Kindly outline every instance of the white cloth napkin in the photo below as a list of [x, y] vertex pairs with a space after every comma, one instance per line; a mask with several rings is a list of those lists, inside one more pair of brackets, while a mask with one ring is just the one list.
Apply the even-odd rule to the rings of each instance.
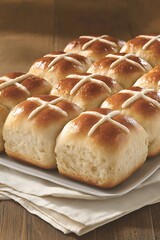
[[41, 179], [24, 174], [0, 165], [0, 200], [7, 199], [12, 199], [19, 203], [30, 212], [38, 216], [56, 228], [66, 233], [73, 232], [78, 235], [81, 235], [90, 231], [98, 227], [114, 220], [146, 205], [152, 204], [160, 201], [160, 169], [155, 172], [149, 179], [132, 191], [122, 196], [112, 197], [105, 199], [100, 199], [74, 190], [68, 189]]

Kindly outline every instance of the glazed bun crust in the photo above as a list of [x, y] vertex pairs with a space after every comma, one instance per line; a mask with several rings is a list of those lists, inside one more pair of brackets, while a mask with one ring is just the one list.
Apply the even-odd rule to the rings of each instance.
[[[10, 113], [5, 123], [3, 133], [3, 137], [5, 141], [5, 150], [8, 156], [28, 163], [45, 169], [56, 168], [55, 156], [54, 149], [57, 136], [67, 122], [80, 114], [80, 108], [74, 104], [62, 99], [58, 103], [53, 104], [57, 109], [57, 107], [62, 111], [59, 111], [51, 106], [45, 106], [43, 107], [39, 100], [44, 104], [51, 101], [59, 99], [55, 96], [44, 95], [37, 98], [30, 98], [23, 102], [15, 106]], [[42, 108], [35, 112], [40, 106]], [[64, 111], [65, 115], [63, 114], [62, 110]]]
[[[122, 88], [117, 82], [112, 79], [108, 77], [100, 75], [92, 75], [88, 73], [85, 74], [74, 75], [70, 75], [66, 78], [61, 80], [52, 88], [51, 94], [55, 94], [55, 95], [64, 97], [80, 106], [83, 110], [91, 109], [92, 108], [99, 107], [102, 102], [109, 96], [121, 90]], [[72, 90], [73, 92], [75, 86], [82, 80], [82, 82], [85, 77], [90, 77], [87, 81], [82, 84], [72, 93]], [[98, 83], [94, 81], [96, 80], [100, 81]], [[92, 82], [92, 78], [93, 80], [94, 82]]]
[[[110, 188], [122, 182], [127, 178], [137, 169], [143, 164], [147, 156], [148, 136], [144, 129], [132, 118], [119, 114], [113, 117], [112, 119], [126, 127], [129, 132], [127, 133], [122, 129], [109, 121], [104, 122], [96, 128], [92, 135], [88, 136], [90, 129], [99, 121], [99, 117], [84, 112], [80, 116], [66, 124], [66, 125], [58, 137], [56, 147], [55, 149], [57, 157], [57, 163], [59, 172], [64, 175], [73, 179], [103, 188]], [[94, 109], [93, 112], [97, 112], [106, 115], [112, 112], [110, 109]], [[142, 144], [140, 149], [135, 152], [135, 149], [138, 149], [138, 144]], [[137, 142], [136, 137], [137, 133], [139, 137]]]
[[[52, 110], [48, 107], [47, 107], [42, 110], [38, 112], [35, 116], [32, 121], [34, 121], [34, 127], [45, 131], [45, 126], [52, 126], [52, 123], [59, 121], [62, 121], [67, 118], [59, 112], [55, 110]], [[12, 112], [14, 114], [18, 113], [16, 112], [22, 112], [19, 114], [19, 120], [22, 119], [28, 119], [29, 115], [40, 105], [38, 102], [30, 101], [30, 97], [28, 100], [23, 102], [17, 106], [16, 107]], [[73, 104], [68, 101], [64, 99], [63, 100], [57, 103], [56, 106], [57, 106], [63, 110], [72, 118], [72, 114], [74, 116], [79, 109], [77, 105]], [[49, 102], [58, 98], [57, 96], [51, 95], [40, 95], [42, 96], [38, 96], [38, 98], [44, 101]]]
[[[91, 59], [92, 62], [96, 61], [104, 57], [109, 53], [115, 53], [119, 52], [122, 47], [125, 43], [125, 41], [117, 39], [113, 37], [107, 35], [104, 35], [100, 36], [80, 36], [79, 38], [72, 41], [65, 47], [64, 51], [67, 52], [71, 52], [79, 54]], [[95, 38], [98, 38], [96, 37], [100, 37], [100, 38], [108, 41], [115, 44], [115, 46], [106, 42], [99, 40], [97, 40], [88, 45], [88, 47], [85, 47], [85, 44], [89, 43], [91, 41]]]
[[[55, 56], [60, 56], [66, 54], [68, 54], [67, 53], [60, 51], [56, 51], [58, 52], [53, 52], [44, 56], [36, 61], [31, 67], [29, 71], [29, 73], [31, 73], [37, 76], [45, 78], [48, 82], [52, 85], [56, 84], [59, 80], [65, 78], [67, 75], [72, 74], [78, 74], [85, 73], [91, 64], [91, 60], [90, 62], [87, 58], [78, 54], [70, 53], [69, 57], [70, 57], [74, 60], [69, 60], [65, 58], [59, 59], [56, 63], [52, 65], [52, 61], [57, 57]], [[52, 66], [49, 65], [51, 64]]]
[[[89, 67], [88, 72], [93, 73], [97, 73], [103, 75], [108, 76], [114, 79], [124, 88], [128, 88], [132, 86], [138, 78], [142, 76], [145, 73], [152, 69], [152, 68], [149, 63], [142, 59], [133, 55], [125, 56], [127, 55], [124, 53], [117, 53], [119, 54], [109, 55], [111, 54], [106, 55], [106, 57], [92, 64], [90, 68]], [[126, 59], [122, 60], [112, 67], [112, 63], [113, 64], [121, 57], [123, 57], [126, 56]], [[128, 62], [131, 60], [133, 62]]]
[[143, 46], [148, 43], [149, 39], [139, 36], [138, 36], [135, 38], [130, 40], [122, 47], [121, 52], [130, 53], [135, 54], [135, 55], [144, 59], [150, 63], [153, 67], [159, 64], [160, 64], [160, 41], [155, 41], [151, 44], [145, 49], [143, 49]]
[[[0, 104], [1, 104], [9, 109], [12, 109], [14, 106], [28, 98], [28, 97], [33, 96], [40, 94], [49, 94], [49, 93], [51, 89], [51, 85], [44, 79], [30, 74], [27, 74], [19, 72], [13, 72], [1, 77], [0, 79]], [[15, 79], [21, 77], [23, 78], [24, 75], [24, 79], [21, 79], [23, 80], [19, 82], [17, 81], [18, 84], [22, 85], [22, 87], [17, 86], [16, 84], [12, 84], [12, 83], [5, 87], [1, 87], [3, 84], [11, 82]]]
[[[106, 107], [110, 108], [114, 110], [119, 110], [124, 114], [126, 114], [132, 117], [145, 129], [149, 136], [149, 157], [151, 157], [157, 155], [160, 151], [160, 138], [159, 134], [160, 122], [160, 94], [153, 90], [148, 90], [151, 92], [146, 93], [145, 96], [150, 97], [151, 101], [145, 99], [141, 97], [134, 101], [132, 103], [125, 107], [123, 107], [123, 105], [126, 101], [132, 97], [133, 97], [133, 94], [125, 92], [124, 93], [123, 90], [118, 93], [108, 98], [102, 103], [101, 107]], [[131, 88], [126, 90], [126, 91], [130, 90], [133, 92], [142, 92], [143, 90], [142, 88], [138, 87], [133, 87]], [[152, 102], [152, 98], [157, 103], [156, 105]]]
[[157, 66], [147, 73], [145, 74], [135, 82], [134, 86], [138, 86], [143, 88], [154, 89], [155, 91], [159, 91], [160, 89], [160, 65]]

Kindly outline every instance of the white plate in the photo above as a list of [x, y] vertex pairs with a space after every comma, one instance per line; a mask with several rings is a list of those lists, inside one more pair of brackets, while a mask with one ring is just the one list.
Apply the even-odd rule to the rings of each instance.
[[144, 165], [129, 178], [123, 183], [111, 189], [107, 189], [107, 190], [97, 188], [81, 183], [71, 180], [60, 175], [57, 170], [42, 170], [38, 168], [23, 164], [23, 163], [16, 161], [8, 157], [4, 154], [0, 156], [0, 164], [23, 173], [37, 177], [57, 184], [62, 186], [82, 192], [88, 194], [103, 198], [107, 197], [118, 196], [122, 195], [130, 191], [146, 180], [148, 178], [159, 168], [160, 168], [160, 156], [150, 159], [147, 160]]

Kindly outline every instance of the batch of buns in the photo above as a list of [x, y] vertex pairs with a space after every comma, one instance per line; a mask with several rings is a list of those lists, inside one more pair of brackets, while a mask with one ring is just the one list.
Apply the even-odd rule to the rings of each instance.
[[145, 161], [155, 161], [151, 157], [158, 155], [160, 151], [160, 47], [160, 36], [140, 35], [126, 42], [107, 35], [100, 36], [81, 36], [68, 44], [63, 51], [52, 52], [35, 61], [27, 73], [14, 72], [0, 77], [0, 151], [5, 153], [11, 158], [45, 169], [58, 169], [59, 173], [72, 179], [102, 188], [111, 188], [124, 181], [143, 165]]

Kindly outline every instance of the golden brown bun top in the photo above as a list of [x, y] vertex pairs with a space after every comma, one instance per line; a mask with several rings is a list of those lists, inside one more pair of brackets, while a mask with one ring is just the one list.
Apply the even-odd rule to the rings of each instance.
[[[141, 57], [148, 61], [152, 66], [157, 66], [155, 65], [160, 64], [160, 38], [159, 36], [159, 40], [156, 40], [152, 42], [152, 43], [145, 47], [145, 43], [146, 44], [151, 40], [148, 38], [146, 38], [142, 36], [150, 37], [147, 35], [140, 35], [135, 38], [128, 41], [121, 50], [123, 52], [128, 52], [136, 54], [136, 55]], [[150, 36], [153, 37], [155, 37], [155, 35]]]
[[[144, 45], [149, 42], [150, 39], [148, 39], [144, 37], [142, 36], [144, 35], [140, 35], [136, 37], [135, 38], [128, 41], [127, 44], [130, 45], [131, 48], [137, 47], [139, 48], [143, 48]], [[159, 41], [155, 41], [153, 42], [147, 47], [146, 48], [147, 51], [150, 50], [158, 54], [159, 56], [160, 52], [160, 43]], [[154, 35], [152, 36], [157, 36], [155, 35]], [[146, 34], [145, 36], [147, 36]]]
[[[64, 119], [68, 119], [68, 121], [74, 117], [77, 117], [81, 111], [79, 107], [77, 105], [70, 102], [64, 99], [62, 99], [56, 103], [47, 105], [40, 109], [32, 116], [30, 115], [34, 113], [32, 112], [37, 110], [37, 108], [42, 107], [42, 104], [37, 101], [37, 99], [42, 101], [44, 103], [49, 103], [54, 100], [59, 99], [57, 96], [51, 95], [42, 95], [37, 97], [29, 98], [25, 101], [24, 101], [19, 104], [13, 109], [12, 108], [11, 115], [20, 120], [17, 121], [23, 120], [32, 121], [30, 122], [34, 121], [34, 125], [39, 129], [39, 128], [43, 128], [44, 129], [51, 125], [51, 126], [55, 123], [57, 123], [66, 120]], [[64, 115], [56, 109], [51, 107], [51, 105], [55, 106], [59, 109], [64, 111]]]
[[[12, 72], [14, 73], [9, 73], [4, 76], [0, 77], [0, 103], [10, 109], [20, 102], [31, 96], [39, 94], [47, 94], [49, 93], [51, 89], [51, 85], [44, 79], [27, 73], [27, 74], [20, 72]], [[12, 82], [15, 80], [17, 82]], [[9, 85], [4, 85], [7, 84]]]
[[[67, 78], [60, 80], [54, 87], [56, 91], [57, 88], [57, 91], [65, 95], [76, 95], [86, 100], [91, 98], [91, 96], [94, 97], [98, 96], [103, 93], [107, 91], [108, 93], [112, 92], [112, 90], [119, 88], [119, 91], [121, 88], [117, 82], [112, 79], [112, 78], [96, 74], [92, 74], [86, 73], [84, 74], [76, 74], [67, 76]], [[80, 82], [80, 78], [87, 77], [87, 76], [91, 76], [91, 79], [99, 80], [101, 82], [106, 84], [110, 90], [110, 91], [102, 84], [94, 82], [93, 82], [90, 80], [89, 80], [85, 82], [77, 88], [77, 90], [72, 93], [71, 91], [72, 91], [77, 84], [78, 83]]]
[[[137, 126], [138, 125], [136, 121], [128, 116], [121, 114], [119, 110], [117, 115], [113, 117], [110, 118], [116, 122], [117, 122], [128, 130], [128, 132], [125, 132], [122, 128], [107, 120], [100, 124], [90, 136], [88, 136], [89, 132], [93, 126], [98, 123], [101, 118], [97, 116], [87, 113], [91, 112], [90, 110], [79, 115], [76, 119], [72, 120], [69, 124], [66, 125], [66, 131], [70, 134], [74, 134], [74, 137], [79, 139], [86, 138], [90, 140], [97, 146], [102, 147], [106, 152], [106, 149], [113, 151], [127, 140], [128, 134], [132, 134], [130, 133], [135, 130]], [[104, 115], [108, 115], [109, 113], [114, 112], [116, 112], [107, 108], [95, 108], [97, 109], [93, 109], [92, 112], [97, 112]]]
[[[43, 92], [45, 95], [45, 93], [49, 93], [50, 89], [51, 89], [51, 85], [44, 79], [31, 74], [28, 74], [31, 76], [27, 76], [27, 73], [26, 75], [27, 77], [22, 81], [21, 80], [21, 84], [27, 88], [31, 95], [36, 94], [40, 94]], [[8, 81], [14, 79], [23, 75], [25, 75], [25, 74], [26, 73], [18, 72], [13, 72], [5, 75], [6, 76], [2, 76], [2, 78], [3, 79], [3, 77], [7, 77], [8, 79]], [[12, 92], [16, 86], [14, 84], [1, 90], [1, 92], [5, 90], [7, 93], [7, 91], [11, 91], [11, 87], [12, 88]], [[0, 79], [0, 84], [4, 82], [5, 81]]]
[[[111, 108], [115, 110], [115, 109], [122, 110], [123, 108], [125, 109], [129, 109], [130, 112], [135, 112], [138, 114], [148, 118], [151, 117], [153, 117], [154, 114], [160, 113], [160, 93], [155, 91], [151, 89], [143, 89], [139, 87], [131, 87], [131, 88], [124, 90], [121, 91], [117, 93], [106, 99], [107, 105], [111, 107]], [[135, 95], [133, 94], [133, 93], [138, 93], [139, 92], [144, 92], [144, 95], [150, 98], [146, 99], [141, 96], [136, 100], [135, 100], [127, 106], [123, 105], [127, 100], [132, 98]], [[132, 93], [129, 92], [131, 89]], [[145, 93], [144, 91], [149, 91]]]
[[[73, 69], [73, 72], [75, 72], [75, 69], [78, 68], [83, 68], [83, 67], [87, 69], [91, 63], [87, 58], [78, 54], [70, 53], [66, 53], [62, 51], [55, 51], [57, 52], [52, 52], [48, 54], [37, 60], [36, 61], [33, 65], [37, 68], [48, 70], [51, 72], [58, 71], [62, 74], [72, 70], [70, 69]], [[63, 57], [60, 59], [54, 64], [53, 65], [51, 64], [54, 59], [56, 59], [56, 56], [63, 56], [64, 54], [68, 57], [73, 58], [73, 60], [73, 61], [71, 61], [64, 57]], [[75, 62], [74, 61], [74, 59], [77, 60], [77, 63]]]
[[[100, 69], [104, 69], [109, 70], [107, 69], [112, 69], [114, 70], [116, 74], [122, 74], [126, 75], [131, 74], [135, 72], [145, 72], [152, 68], [151, 67], [149, 63], [148, 63], [144, 60], [132, 54], [118, 53], [119, 54], [114, 54], [114, 56], [118, 56], [119, 57], [124, 56], [127, 58], [125, 59], [124, 59], [119, 62], [117, 60], [119, 59], [115, 57], [114, 57], [110, 54], [106, 55], [106, 57], [92, 64], [88, 71], [88, 72], [93, 69], [99, 68]], [[126, 60], [128, 59], [133, 61], [133, 63], [132, 63]], [[117, 61], [117, 64], [113, 65], [113, 67], [112, 68], [112, 64], [116, 62]], [[137, 63], [141, 66], [139, 67], [135, 65]], [[141, 68], [141, 67], [144, 69], [143, 71]], [[135, 61], [135, 64], [134, 63]]]
[[[99, 59], [103, 57], [107, 54], [110, 53], [114, 53], [119, 52], [119, 51], [124, 44], [125, 42], [116, 38], [106, 35], [101, 35], [103, 36], [98, 35], [100, 36], [80, 36], [79, 38], [72, 41], [65, 47], [64, 51], [69, 52], [77, 52], [77, 54], [79, 50], [83, 56], [83, 52], [88, 52], [87, 53], [87, 55], [84, 54], [84, 56], [91, 57], [93, 60], [94, 61]], [[95, 39], [96, 38], [101, 38], [99, 39]], [[93, 41], [94, 38], [96, 41]], [[104, 41], [102, 40], [108, 40], [105, 42], [106, 41]], [[110, 41], [112, 43], [110, 44], [109, 44]], [[107, 42], [108, 41], [109, 41], [108, 44]]]

